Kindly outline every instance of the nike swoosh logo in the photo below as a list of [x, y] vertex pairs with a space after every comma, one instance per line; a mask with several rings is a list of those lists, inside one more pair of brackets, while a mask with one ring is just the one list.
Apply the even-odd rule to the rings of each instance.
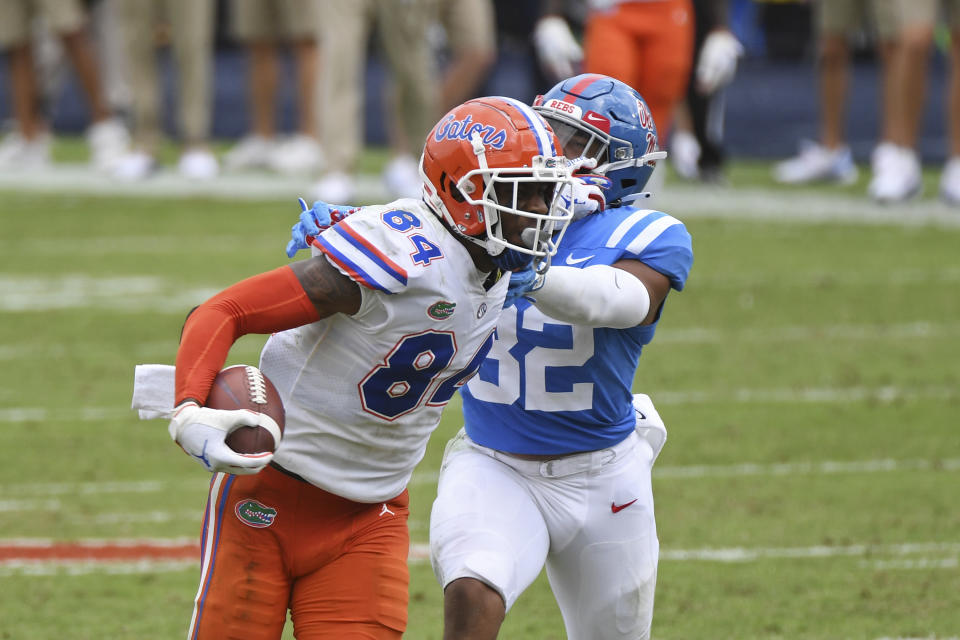
[[574, 259], [572, 255], [568, 255], [565, 259], [565, 263], [568, 265], [575, 265], [586, 261], [591, 259], [596, 256], [591, 255], [581, 258]]
[[600, 116], [591, 112], [590, 112], [585, 115], [585, 119], [590, 120], [588, 121], [602, 122], [606, 119]]
[[624, 509], [630, 506], [635, 503], [638, 499], [635, 499], [621, 505], [617, 505], [612, 502], [611, 507], [612, 512], [615, 514]]

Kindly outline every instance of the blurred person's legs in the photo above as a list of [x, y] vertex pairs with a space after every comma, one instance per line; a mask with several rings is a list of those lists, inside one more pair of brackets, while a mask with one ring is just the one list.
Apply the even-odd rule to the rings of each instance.
[[279, 144], [271, 155], [270, 164], [275, 170], [287, 173], [309, 173], [318, 169], [322, 161], [321, 148], [318, 139], [318, 115], [317, 110], [318, 62], [317, 25], [321, 17], [317, 3], [311, 0], [282, 0], [280, 4], [282, 37], [285, 42], [289, 42], [296, 65], [297, 131]]
[[268, 166], [269, 156], [276, 142], [275, 135], [276, 100], [278, 85], [278, 37], [275, 19], [277, 15], [275, 3], [257, 0], [233, 0], [228, 6], [230, 13], [230, 26], [234, 39], [243, 45], [247, 53], [248, 97], [250, 124], [248, 132], [224, 157], [225, 165], [231, 169], [264, 168]]
[[374, 0], [325, 0], [318, 5], [322, 18], [319, 22], [318, 38], [320, 45], [318, 103], [321, 145], [326, 157], [325, 170], [315, 188], [315, 196], [327, 202], [338, 203], [352, 203], [356, 192], [353, 174], [363, 142], [362, 103], [365, 78], [367, 41], [374, 8]]
[[131, 93], [127, 78], [121, 31], [117, 15], [116, 4], [124, 0], [100, 0], [92, 5], [90, 12], [90, 19], [96, 45], [105, 96], [113, 114], [125, 114], [129, 112], [131, 103]]
[[820, 142], [803, 141], [798, 155], [775, 166], [773, 175], [778, 182], [796, 184], [817, 181], [836, 181], [848, 184], [856, 181], [858, 172], [844, 134], [844, 124], [850, 73], [850, 56], [848, 42], [849, 33], [864, 23], [864, 0], [821, 0], [815, 7], [818, 55], [820, 114]]
[[[584, 68], [585, 72], [605, 74], [618, 79], [635, 88], [645, 99], [651, 109], [660, 139], [669, 139], [675, 109], [684, 97], [693, 60], [694, 27], [691, 0], [665, 0], [661, 2], [624, 2], [607, 11], [592, 11], [587, 17], [584, 38]], [[665, 179], [665, 169], [662, 165], [654, 171], [647, 186], [648, 193], [655, 194], [660, 191]]]
[[[0, 166], [36, 169], [48, 165], [50, 158], [50, 144], [48, 128], [40, 109], [40, 91], [31, 39], [33, 22], [39, 17], [43, 18], [48, 28], [59, 34], [73, 34], [81, 31], [85, 21], [82, 8], [77, 0], [58, 2], [47, 0], [8, 0], [0, 6], [0, 49], [8, 53], [13, 116], [16, 122], [15, 129], [0, 145]], [[101, 104], [91, 95], [91, 107], [95, 110]]]
[[13, 115], [16, 122], [14, 130], [7, 134], [0, 144], [0, 167], [7, 169], [17, 168], [28, 169], [44, 168], [50, 162], [50, 144], [49, 135], [39, 113], [39, 106], [37, 102], [38, 90], [34, 69], [33, 53], [29, 43], [25, 42], [5, 48], [7, 52]]
[[697, 64], [706, 38], [715, 27], [708, 11], [698, 11], [698, 3], [694, 1], [695, 35], [694, 39], [693, 62], [689, 76], [685, 99], [678, 104], [674, 112], [675, 122], [669, 150], [671, 162], [679, 175], [687, 179], [697, 179], [716, 184], [723, 183], [723, 165], [724, 161], [723, 140], [725, 101], [722, 87], [711, 93], [704, 93], [697, 86], [695, 80]]
[[434, 60], [427, 35], [427, 30], [434, 15], [433, 0], [408, 0], [399, 13], [394, 0], [377, 0], [377, 31], [392, 73], [392, 94], [387, 104], [386, 120], [390, 125], [390, 142], [392, 157], [384, 171], [384, 182], [393, 197], [420, 197], [422, 182], [417, 165], [422, 147], [422, 141], [438, 118], [438, 95]]
[[[74, 3], [49, 2], [44, 3], [49, 6], [47, 18], [52, 29], [56, 29], [65, 51], [71, 62], [88, 101], [91, 114], [91, 124], [87, 132], [87, 139], [90, 149], [92, 165], [101, 170], [112, 170], [127, 152], [129, 145], [129, 135], [125, 126], [120, 119], [113, 116], [102, 79], [99, 57], [95, 51], [89, 33], [86, 28], [86, 19], [81, 13], [80, 24], [73, 27], [75, 13], [67, 8]], [[76, 10], [81, 11], [80, 5], [76, 2]]]
[[218, 172], [218, 162], [209, 147], [212, 105], [213, 37], [215, 0], [166, 0], [166, 10], [171, 29], [173, 51], [177, 68], [179, 129], [183, 144], [183, 149], [178, 165], [179, 172], [188, 178], [207, 179], [214, 177]]
[[950, 0], [948, 8], [948, 14], [951, 38], [950, 53], [950, 72], [948, 90], [947, 109], [949, 144], [949, 157], [941, 175], [940, 184], [940, 194], [943, 199], [951, 204], [960, 205], [960, 0]]
[[[271, 167], [284, 172], [303, 172], [315, 170], [320, 162], [320, 151], [316, 133], [316, 101], [317, 71], [316, 22], [318, 18], [316, 3], [309, 0], [279, 0], [272, 2], [257, 0], [234, 0], [232, 8], [234, 38], [246, 45], [248, 53], [249, 75], [248, 93], [252, 119], [250, 132], [226, 155], [225, 162], [232, 168]], [[278, 139], [276, 125], [276, 101], [278, 96], [280, 51], [282, 45], [290, 45], [296, 64], [298, 128], [296, 134], [281, 143]]]
[[675, 107], [683, 98], [693, 60], [694, 23], [690, 0], [665, 0], [661, 2], [623, 2], [608, 12], [593, 11], [588, 15], [584, 37], [584, 68], [585, 72], [606, 74], [624, 82], [639, 91], [650, 107], [661, 138], [668, 139]]
[[881, 202], [897, 202], [917, 196], [922, 192], [921, 164], [915, 148], [926, 95], [926, 80], [939, 0], [892, 0], [898, 26], [897, 47], [892, 54], [888, 79], [890, 90], [886, 96], [889, 100], [888, 111], [890, 115], [888, 129], [882, 143], [875, 149], [872, 159], [873, 178], [867, 188], [870, 196]]
[[114, 171], [118, 178], [134, 180], [144, 178], [154, 171], [157, 165], [156, 157], [161, 136], [160, 104], [161, 92], [157, 55], [156, 27], [159, 7], [151, 0], [119, 0], [114, 4], [116, 21], [120, 29], [122, 47], [131, 94], [132, 151], [119, 161]]
[[446, 40], [451, 52], [451, 58], [443, 71], [439, 101], [439, 110], [443, 112], [476, 96], [476, 90], [482, 83], [496, 61], [496, 41], [494, 8], [492, 0], [431, 0], [438, 3], [439, 20], [446, 33]]

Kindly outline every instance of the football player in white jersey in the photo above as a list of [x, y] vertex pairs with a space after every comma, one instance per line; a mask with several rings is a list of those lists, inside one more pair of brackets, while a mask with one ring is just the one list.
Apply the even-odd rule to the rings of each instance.
[[[666, 431], [649, 397], [631, 391], [642, 347], [652, 340], [669, 289], [682, 289], [693, 261], [690, 237], [682, 222], [662, 212], [633, 207], [663, 151], [658, 151], [656, 127], [645, 101], [633, 88], [606, 76], [586, 74], [562, 81], [534, 105], [558, 134], [567, 157], [585, 156], [596, 162], [596, 176], [582, 176], [573, 201], [577, 212], [547, 274], [538, 277], [531, 269], [513, 274], [514, 289], [522, 295], [534, 280], [539, 288], [515, 299], [499, 319], [495, 343], [473, 379], [462, 389], [465, 427], [447, 446], [430, 523], [431, 560], [444, 592], [444, 638], [449, 639], [495, 638], [506, 612], [545, 566], [571, 640], [649, 638], [659, 550], [651, 489], [651, 467], [666, 439]], [[306, 245], [306, 236], [329, 222], [330, 209], [320, 202], [295, 225], [288, 253]], [[604, 183], [605, 207], [598, 207], [593, 186]]]
[[[407, 483], [448, 400], [475, 371], [493, 344], [493, 332], [509, 286], [508, 272], [533, 263], [543, 271], [573, 213], [556, 194], [570, 193], [570, 170], [553, 132], [532, 108], [513, 99], [494, 97], [468, 101], [447, 113], [428, 135], [422, 155], [423, 197], [367, 208], [316, 238], [317, 255], [230, 286], [194, 310], [186, 321], [176, 359], [176, 408], [169, 430], [175, 442], [213, 474], [203, 532], [201, 579], [188, 637], [278, 640], [290, 609], [296, 638], [400, 638], [406, 626], [408, 581]], [[202, 406], [234, 340], [247, 333], [273, 333], [262, 351], [260, 367], [278, 388], [286, 411], [286, 430], [275, 454], [238, 455], [225, 445], [225, 436], [240, 426], [258, 423], [251, 412], [216, 410]]]

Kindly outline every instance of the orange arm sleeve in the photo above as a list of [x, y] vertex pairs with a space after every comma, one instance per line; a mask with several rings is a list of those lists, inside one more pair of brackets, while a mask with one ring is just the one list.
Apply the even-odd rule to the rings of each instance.
[[240, 336], [251, 333], [265, 334], [286, 330], [320, 320], [319, 313], [306, 294], [292, 269], [288, 265], [242, 281], [226, 289], [201, 305], [190, 315], [185, 323], [176, 359], [176, 405], [189, 397], [204, 404], [214, 379], [225, 363], [230, 348]]

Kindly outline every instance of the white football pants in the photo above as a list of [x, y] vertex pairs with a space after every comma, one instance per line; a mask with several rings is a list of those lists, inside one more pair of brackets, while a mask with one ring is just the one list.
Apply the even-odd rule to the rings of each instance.
[[613, 448], [546, 461], [526, 461], [477, 445], [462, 431], [447, 445], [430, 522], [431, 562], [442, 587], [459, 578], [470, 577], [483, 581], [501, 594], [508, 610], [546, 564], [549, 581], [561, 611], [569, 640], [634, 640], [649, 638], [659, 551], [650, 478], [654, 455], [651, 445], [635, 432]]

